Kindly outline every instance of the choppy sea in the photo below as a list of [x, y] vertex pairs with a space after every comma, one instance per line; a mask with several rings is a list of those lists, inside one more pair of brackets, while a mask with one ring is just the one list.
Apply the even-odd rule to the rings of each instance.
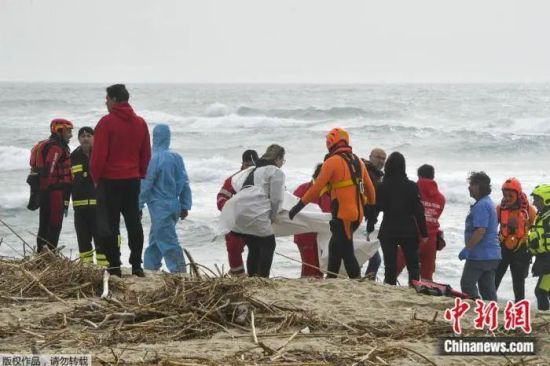
[[[325, 153], [324, 136], [329, 129], [338, 126], [349, 130], [354, 152], [367, 158], [372, 147], [381, 147], [389, 153], [399, 151], [406, 155], [409, 178], [416, 179], [416, 168], [425, 162], [434, 165], [440, 189], [447, 199], [447, 206], [440, 221], [449, 245], [438, 255], [435, 279], [458, 288], [463, 264], [456, 258], [463, 244], [464, 221], [471, 201], [467, 188], [467, 176], [470, 171], [485, 170], [493, 180], [493, 201], [501, 200], [500, 186], [507, 177], [514, 176], [520, 179], [528, 194], [538, 183], [549, 183], [550, 141], [550, 84], [447, 84], [358, 85], [179, 85], [128, 84], [133, 107], [148, 123], [151, 130], [157, 122], [169, 123], [172, 130], [172, 148], [183, 156], [191, 181], [194, 203], [189, 218], [177, 226], [181, 242], [203, 265], [228, 268], [224, 239], [215, 237], [219, 213], [216, 207], [216, 194], [225, 178], [239, 169], [242, 150], [253, 148], [261, 154], [270, 143], [282, 144], [287, 152], [284, 168], [287, 178], [287, 189], [291, 191], [299, 184], [308, 180], [316, 163], [321, 161]], [[77, 127], [94, 126], [105, 113], [105, 84], [0, 83], [0, 218], [8, 223], [27, 241], [34, 244], [39, 215], [26, 209], [28, 189], [26, 182], [29, 152], [34, 143], [47, 137], [50, 119], [58, 117], [71, 119]], [[60, 241], [67, 255], [76, 257], [78, 253], [71, 210], [69, 216], [65, 219]], [[22, 252], [20, 241], [0, 224], [0, 255], [17, 256]], [[272, 275], [299, 278], [300, 264], [275, 255]], [[299, 254], [290, 237], [277, 240], [277, 252], [299, 259]], [[507, 274], [499, 291], [500, 299], [513, 299], [511, 277]], [[527, 296], [533, 300], [534, 280], [530, 276], [527, 283]], [[145, 212], [144, 229], [147, 235], [150, 221]], [[123, 245], [124, 262], [128, 260], [128, 247]], [[78, 145], [75, 137], [71, 143], [72, 149]], [[401, 283], [406, 283], [406, 274], [401, 276]]]

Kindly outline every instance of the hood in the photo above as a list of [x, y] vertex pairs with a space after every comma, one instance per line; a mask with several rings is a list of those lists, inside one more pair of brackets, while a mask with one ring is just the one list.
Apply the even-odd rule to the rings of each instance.
[[136, 115], [133, 109], [128, 102], [123, 102], [115, 104], [111, 107], [110, 113], [111, 113], [124, 120], [129, 121], [133, 120], [133, 119]]
[[432, 197], [436, 196], [439, 192], [437, 183], [433, 180], [425, 178], [420, 178], [417, 182], [418, 187], [420, 192], [422, 196], [428, 197]]
[[167, 150], [170, 145], [170, 139], [171, 133], [168, 125], [164, 124], [157, 124], [153, 130], [153, 150]]
[[363, 159], [362, 159], [368, 171], [373, 173], [376, 177], [380, 178], [384, 176], [384, 172], [376, 168], [370, 161]]

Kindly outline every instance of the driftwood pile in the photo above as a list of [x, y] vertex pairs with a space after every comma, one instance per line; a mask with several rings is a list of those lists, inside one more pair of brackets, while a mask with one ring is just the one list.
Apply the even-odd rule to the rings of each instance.
[[92, 301], [78, 306], [68, 314], [60, 314], [44, 320], [41, 325], [50, 329], [66, 322], [84, 327], [80, 333], [86, 336], [74, 340], [83, 345], [98, 345], [109, 346], [121, 343], [152, 343], [160, 341], [175, 341], [209, 336], [220, 331], [233, 335], [233, 330], [250, 331], [252, 314], [256, 313], [263, 326], [271, 325], [275, 330], [306, 323], [309, 315], [305, 312], [286, 308], [282, 306], [266, 304], [247, 294], [251, 286], [269, 285], [268, 281], [257, 279], [213, 278], [198, 280], [171, 275], [163, 275], [164, 286], [151, 293], [137, 293], [129, 291], [119, 298], [111, 297], [100, 301]]
[[[164, 274], [154, 289], [138, 290], [125, 286], [119, 281], [111, 281], [111, 296], [100, 299], [103, 283], [102, 270], [93, 266], [83, 265], [54, 252], [19, 260], [0, 260], [0, 307], [15, 304], [56, 304], [51, 301], [65, 303], [49, 316], [45, 316], [38, 322], [31, 324], [15, 320], [0, 330], [0, 337], [21, 345], [21, 349], [45, 350], [60, 349], [111, 350], [113, 356], [104, 362], [113, 364], [124, 362], [124, 356], [119, 349], [138, 348], [143, 344], [154, 345], [199, 338], [208, 338], [217, 333], [223, 333], [235, 340], [248, 339], [251, 346], [220, 360], [196, 357], [171, 359], [166, 355], [152, 355], [143, 360], [143, 364], [185, 365], [196, 364], [213, 365], [230, 364], [235, 365], [262, 364], [281, 365], [294, 364], [317, 365], [384, 365], [400, 363], [408, 360], [413, 363], [436, 364], [431, 359], [402, 344], [410, 340], [447, 336], [451, 332], [449, 324], [440, 320], [437, 313], [428, 319], [420, 319], [414, 313], [407, 322], [386, 321], [369, 319], [347, 323], [329, 316], [320, 317], [290, 304], [267, 303], [254, 295], [254, 290], [264, 286], [277, 287], [277, 282], [256, 278], [228, 277], [221, 273], [208, 275], [199, 273], [199, 265], [191, 263], [193, 277]], [[296, 338], [325, 339], [332, 347], [326, 350], [297, 348], [292, 345]], [[522, 360], [523, 364], [536, 363], [537, 358]], [[101, 356], [94, 354], [94, 358], [101, 361]], [[276, 338], [285, 341], [273, 343]]]
[[[95, 266], [83, 264], [76, 260], [72, 260], [58, 253], [48, 251], [33, 257], [15, 260], [0, 260], [0, 301], [60, 301], [64, 303], [64, 299], [75, 298], [100, 296], [102, 289], [102, 270]], [[123, 284], [119, 282], [112, 285], [112, 289], [121, 289]]]

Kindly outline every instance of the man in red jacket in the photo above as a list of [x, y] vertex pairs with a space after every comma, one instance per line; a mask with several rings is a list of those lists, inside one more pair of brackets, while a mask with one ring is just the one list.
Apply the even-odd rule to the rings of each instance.
[[[230, 274], [236, 276], [245, 274], [244, 262], [243, 264], [242, 254], [245, 244], [243, 238], [229, 232], [225, 237], [230, 269]], [[237, 172], [226, 179], [222, 187], [217, 195], [217, 206], [220, 211], [222, 210], [225, 204], [236, 192], [232, 185], [232, 178]], [[255, 162], [259, 160], [258, 153], [254, 150], [246, 150], [242, 155], [242, 164], [239, 172], [243, 170], [255, 165]]]
[[150, 138], [147, 125], [143, 118], [135, 114], [129, 103], [129, 94], [124, 84], [116, 84], [107, 88], [106, 104], [109, 114], [103, 117], [98, 123], [95, 129], [94, 142], [91, 159], [91, 175], [97, 187], [97, 212], [98, 216], [97, 227], [100, 244], [106, 256], [110, 266], [109, 272], [114, 275], [121, 276], [120, 265], [120, 250], [118, 242], [120, 216], [122, 212], [128, 232], [132, 273], [140, 277], [144, 276], [142, 268], [143, 232], [139, 207], [140, 180], [146, 176], [147, 168], [151, 155]]
[[[301, 274], [301, 278], [308, 277], [322, 278], [323, 274], [319, 269], [319, 261], [317, 239], [317, 233], [305, 233], [303, 234], [294, 235], [294, 241], [298, 247], [301, 257], [302, 263]], [[297, 197], [302, 198], [312, 185], [319, 174], [322, 166], [322, 164], [318, 164], [312, 177], [312, 181], [301, 184], [293, 193]], [[323, 212], [330, 213], [331, 211], [331, 202], [330, 195], [327, 191], [312, 203], [318, 204]]]
[[[445, 198], [442, 193], [438, 190], [438, 186], [434, 179], [435, 172], [433, 166], [425, 164], [418, 168], [418, 179], [417, 184], [419, 189], [421, 201], [424, 207], [425, 214], [428, 233], [428, 241], [420, 245], [419, 250], [420, 273], [422, 279], [433, 281], [433, 274], [435, 270], [436, 251], [443, 248], [438, 248], [438, 238], [443, 236], [440, 228], [439, 219], [445, 206]], [[400, 249], [398, 253], [397, 274], [398, 276], [405, 267], [405, 262], [403, 254]]]

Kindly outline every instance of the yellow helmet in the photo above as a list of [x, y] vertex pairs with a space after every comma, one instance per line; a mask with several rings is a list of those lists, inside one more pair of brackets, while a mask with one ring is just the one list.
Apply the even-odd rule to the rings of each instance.
[[537, 196], [541, 198], [545, 206], [546, 206], [550, 205], [550, 184], [543, 184], [535, 187], [535, 188], [531, 194], [533, 196]]

